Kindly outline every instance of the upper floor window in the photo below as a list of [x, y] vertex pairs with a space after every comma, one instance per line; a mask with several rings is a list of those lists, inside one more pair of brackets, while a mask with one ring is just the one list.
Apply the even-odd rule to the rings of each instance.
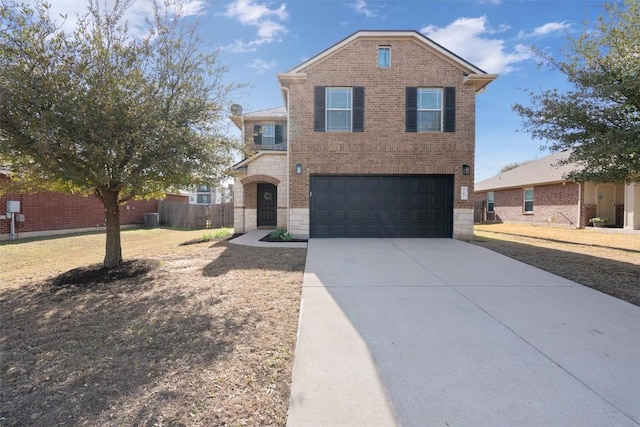
[[326, 131], [351, 131], [352, 107], [352, 88], [326, 88]]
[[316, 86], [314, 92], [314, 130], [320, 132], [364, 132], [364, 87], [334, 87]]
[[389, 68], [390, 66], [390, 55], [391, 47], [389, 46], [379, 46], [378, 49], [378, 67], [381, 68]]
[[203, 185], [198, 185], [196, 191], [199, 192], [210, 192], [210, 186], [205, 184]]
[[494, 192], [488, 192], [487, 195], [487, 211], [490, 212], [494, 212]]
[[417, 108], [417, 132], [442, 131], [442, 89], [436, 88], [418, 88], [417, 95], [418, 99]]
[[262, 144], [265, 145], [274, 145], [275, 143], [275, 124], [271, 123], [267, 124], [263, 124], [262, 127]]
[[430, 88], [406, 87], [406, 132], [455, 132], [456, 102], [456, 87]]
[[284, 123], [262, 123], [262, 124], [253, 124], [253, 143], [257, 145], [274, 145], [286, 142], [286, 127]]
[[533, 188], [529, 188], [524, 190], [524, 212], [527, 213], [533, 213], [534, 203], [534, 190]]
[[212, 199], [210, 194], [198, 194], [197, 197], [197, 203], [200, 204], [210, 204]]

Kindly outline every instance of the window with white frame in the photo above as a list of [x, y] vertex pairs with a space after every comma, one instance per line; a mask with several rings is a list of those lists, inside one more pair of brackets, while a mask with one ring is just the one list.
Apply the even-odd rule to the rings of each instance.
[[197, 203], [200, 204], [210, 204], [212, 199], [210, 194], [197, 194]]
[[442, 88], [417, 88], [417, 132], [438, 132], [442, 130]]
[[379, 46], [378, 49], [378, 67], [381, 68], [389, 68], [390, 66], [390, 55], [391, 47], [389, 46]]
[[490, 212], [494, 212], [494, 192], [488, 192], [487, 195], [487, 211]]
[[264, 123], [266, 124], [262, 124], [262, 144], [265, 145], [274, 145], [275, 143], [275, 124], [271, 123]]
[[534, 190], [533, 188], [529, 188], [524, 190], [524, 213], [533, 213], [534, 205]]
[[351, 131], [352, 121], [352, 88], [330, 87], [326, 87], [326, 131], [330, 132], [333, 131], [340, 132], [347, 131]]

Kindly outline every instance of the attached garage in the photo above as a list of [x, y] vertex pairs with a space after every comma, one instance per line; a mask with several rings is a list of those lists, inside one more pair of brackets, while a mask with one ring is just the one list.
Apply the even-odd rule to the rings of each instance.
[[328, 175], [311, 175], [310, 180], [310, 238], [347, 237], [358, 238], [395, 237], [452, 237], [453, 223], [453, 175], [380, 175], [372, 176]]

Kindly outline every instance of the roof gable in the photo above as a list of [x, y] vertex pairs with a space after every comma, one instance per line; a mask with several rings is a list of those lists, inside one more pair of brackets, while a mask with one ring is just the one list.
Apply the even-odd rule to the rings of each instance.
[[376, 30], [362, 30], [354, 33], [344, 39], [290, 70], [288, 73], [297, 73], [302, 72], [316, 63], [326, 58], [335, 52], [350, 44], [357, 39], [363, 38], [386, 39], [394, 38], [399, 39], [411, 39], [436, 53], [439, 56], [455, 64], [460, 68], [470, 74], [487, 74], [486, 72], [467, 61], [420, 33], [414, 30], [394, 31]]
[[377, 31], [373, 30], [365, 30], [356, 32], [339, 42], [302, 63], [287, 72], [278, 75], [281, 84], [287, 80], [304, 80], [308, 69], [330, 57], [335, 53], [345, 48], [357, 40], [365, 39], [382, 40], [411, 40], [460, 70], [464, 76], [464, 83], [473, 85], [476, 91], [479, 92], [484, 89], [487, 85], [497, 78], [497, 74], [489, 74], [440, 45], [417, 31], [411, 30], [393, 31], [381, 30]]

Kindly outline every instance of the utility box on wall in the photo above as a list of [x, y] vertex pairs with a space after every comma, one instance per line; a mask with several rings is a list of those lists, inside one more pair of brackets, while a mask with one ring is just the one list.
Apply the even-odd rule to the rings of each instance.
[[6, 206], [6, 210], [7, 214], [12, 213], [16, 213], [20, 212], [20, 201], [8, 200]]

